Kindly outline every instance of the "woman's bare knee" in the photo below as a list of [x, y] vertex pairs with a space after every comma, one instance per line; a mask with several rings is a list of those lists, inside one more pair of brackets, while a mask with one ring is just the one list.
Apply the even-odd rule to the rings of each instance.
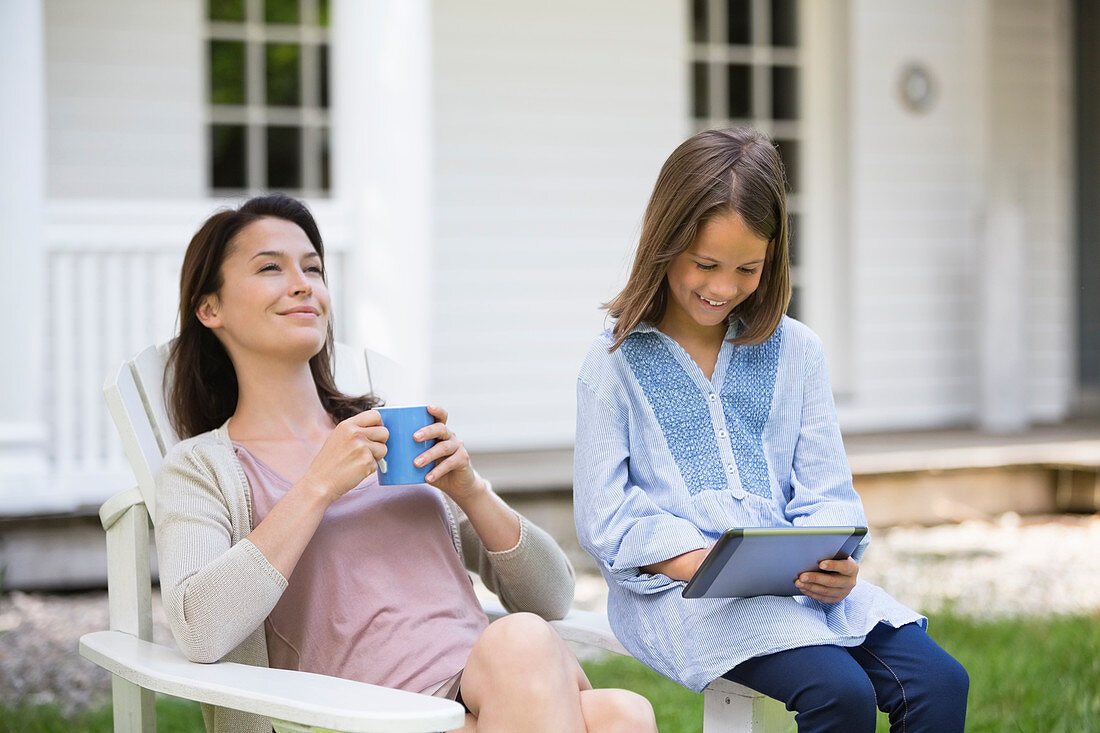
[[484, 630], [472, 649], [470, 658], [493, 663], [501, 663], [514, 670], [518, 666], [542, 666], [559, 653], [559, 642], [556, 632], [539, 616], [528, 613], [514, 613], [493, 622]]
[[484, 631], [472, 650], [463, 676], [462, 689], [463, 698], [479, 718], [484, 705], [494, 700], [523, 699], [531, 710], [567, 706], [570, 698], [579, 720], [580, 711], [576, 696], [580, 685], [577, 673], [579, 665], [555, 632], [546, 621], [532, 614], [516, 613], [495, 621]]
[[581, 708], [587, 730], [591, 733], [656, 733], [657, 729], [652, 704], [644, 697], [631, 691], [620, 689], [596, 689], [581, 692]]

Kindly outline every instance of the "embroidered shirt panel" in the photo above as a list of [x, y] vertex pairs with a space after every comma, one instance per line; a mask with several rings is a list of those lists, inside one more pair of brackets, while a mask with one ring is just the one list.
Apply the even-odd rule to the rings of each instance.
[[665, 345], [658, 334], [651, 332], [633, 333], [623, 344], [621, 349], [654, 414], [690, 494], [695, 495], [704, 490], [726, 488], [728, 484], [721, 462], [718, 445], [711, 429], [712, 421], [710, 410], [702, 393]]
[[721, 390], [721, 396], [728, 432], [740, 477], [741, 485], [745, 491], [766, 498], [772, 498], [771, 480], [763, 445], [763, 434], [771, 409], [781, 348], [783, 328], [782, 323], [773, 336], [762, 344], [734, 348]]

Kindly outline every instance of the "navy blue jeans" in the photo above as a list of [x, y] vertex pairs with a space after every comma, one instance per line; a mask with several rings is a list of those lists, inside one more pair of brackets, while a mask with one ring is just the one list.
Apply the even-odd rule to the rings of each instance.
[[826, 731], [874, 732], [876, 724], [876, 707], [888, 714], [892, 731], [949, 733], [964, 730], [969, 679], [964, 667], [940, 647], [915, 623], [896, 628], [880, 622], [858, 647], [844, 647], [832, 645], [803, 647], [747, 660], [727, 673], [725, 677], [785, 703], [788, 709], [795, 711], [799, 733]]

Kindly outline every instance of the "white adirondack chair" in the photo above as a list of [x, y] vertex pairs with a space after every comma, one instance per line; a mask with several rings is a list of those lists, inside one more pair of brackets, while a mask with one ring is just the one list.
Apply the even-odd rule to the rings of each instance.
[[[176, 647], [152, 643], [149, 529], [157, 520], [154, 479], [166, 451], [178, 441], [166, 414], [162, 391], [167, 345], [147, 348], [120, 366], [104, 385], [105, 398], [137, 480], [138, 485], [107, 500], [98, 512], [107, 535], [110, 630], [85, 634], [78, 643], [81, 655], [112, 673], [114, 730], [148, 733], [156, 730], [154, 692], [268, 716], [279, 733], [338, 731], [346, 733], [444, 731], [462, 726], [463, 707], [452, 701], [320, 675], [229, 663], [201, 664], [188, 661]], [[793, 719], [781, 704], [721, 678], [704, 691], [704, 733], [780, 731], [789, 729]], [[395, 403], [401, 393], [402, 371], [397, 363], [370, 351], [367, 360], [358, 358], [350, 348], [337, 345], [336, 384], [347, 393], [361, 393], [371, 386]], [[553, 625], [564, 639], [619, 654], [629, 654], [613, 635], [604, 614], [574, 610]], [[504, 615], [500, 605], [485, 604], [490, 617]]]

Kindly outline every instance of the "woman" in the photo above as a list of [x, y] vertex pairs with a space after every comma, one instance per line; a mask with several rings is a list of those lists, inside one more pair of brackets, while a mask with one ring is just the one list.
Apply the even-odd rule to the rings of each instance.
[[[380, 487], [376, 475], [387, 437], [372, 396], [341, 395], [332, 381], [332, 326], [321, 236], [306, 206], [286, 196], [270, 194], [210, 217], [190, 242], [181, 274], [180, 331], [169, 360], [169, 411], [182, 441], [167, 455], [158, 478], [157, 544], [164, 604], [176, 641], [190, 659], [202, 662], [224, 660], [304, 670], [457, 699], [468, 709], [464, 731], [549, 731], [656, 730], [649, 702], [625, 690], [593, 690], [573, 655], [544, 619], [563, 617], [573, 598], [573, 569], [552, 539], [509, 508], [474, 470], [464, 445], [448, 427], [446, 410], [429, 407], [437, 422], [417, 432], [418, 441], [438, 441], [416, 460], [437, 462], [423, 486]], [[204, 708], [208, 728], [215, 731], [268, 730], [267, 720], [235, 711]], [[474, 595], [466, 568], [475, 569], [512, 614], [489, 625]]]

